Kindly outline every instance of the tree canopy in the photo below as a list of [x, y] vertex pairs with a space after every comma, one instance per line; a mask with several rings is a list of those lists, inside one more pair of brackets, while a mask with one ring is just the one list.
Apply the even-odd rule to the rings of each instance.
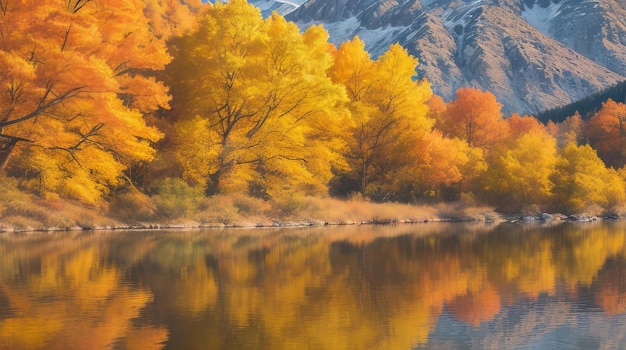
[[92, 205], [104, 199], [117, 204], [126, 200], [166, 202], [167, 185], [186, 189], [181, 192], [208, 195], [241, 193], [266, 200], [300, 195], [356, 197], [378, 201], [435, 202], [462, 198], [512, 211], [585, 210], [590, 203], [599, 210], [614, 210], [625, 203], [624, 183], [626, 144], [623, 125], [626, 115], [625, 104], [608, 99], [589, 121], [576, 114], [558, 123], [544, 125], [532, 116], [504, 116], [494, 94], [469, 87], [460, 88], [451, 102], [433, 95], [428, 81], [417, 76], [418, 60], [396, 43], [380, 56], [372, 58], [358, 36], [334, 47], [322, 25], [302, 30], [276, 13], [263, 19], [260, 10], [242, 0], [212, 3], [172, 0], [80, 0], [0, 1], [0, 174], [21, 190], [47, 198], [72, 198]]
[[[3, 88], [0, 92], [0, 141], [2, 145], [0, 164], [9, 174], [19, 176], [24, 180], [22, 185], [43, 194], [55, 193], [94, 202], [111, 187], [121, 184], [124, 170], [133, 162], [150, 160], [155, 155], [151, 144], [163, 136], [158, 130], [146, 124], [143, 115], [168, 106], [169, 97], [166, 87], [155, 79], [151, 72], [162, 69], [171, 59], [165, 44], [168, 33], [155, 31], [144, 11], [146, 4], [140, 0], [116, 0], [107, 2], [46, 0], [42, 1], [3, 1], [0, 16], [0, 64], [3, 68], [0, 78]], [[160, 10], [159, 5], [153, 4], [153, 16]]]

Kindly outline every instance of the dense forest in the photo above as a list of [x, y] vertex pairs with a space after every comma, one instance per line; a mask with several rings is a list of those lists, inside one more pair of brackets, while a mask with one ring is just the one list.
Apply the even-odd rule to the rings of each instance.
[[617, 102], [626, 102], [626, 81], [625, 81], [588, 96], [578, 101], [562, 106], [538, 113], [536, 117], [544, 123], [548, 123], [550, 121], [557, 123], [572, 115], [579, 114], [585, 119], [588, 119], [602, 107], [602, 103], [610, 99]]
[[565, 213], [619, 211], [625, 203], [626, 105], [609, 99], [586, 121], [576, 113], [558, 123], [542, 123], [532, 116], [504, 116], [493, 93], [461, 87], [449, 103], [432, 94], [429, 82], [414, 77], [418, 61], [397, 44], [374, 61], [358, 37], [337, 47], [329, 43], [326, 29], [316, 25], [303, 32], [276, 13], [265, 20], [257, 9], [243, 0], [212, 4], [174, 0], [73, 0], [15, 1], [0, 0], [0, 83], [0, 219], [14, 226], [40, 214], [27, 203], [35, 203], [46, 210], [72, 205], [92, 209], [127, 222], [174, 219], [198, 210], [225, 210], [225, 203], [237, 203], [234, 210], [273, 203], [287, 213], [302, 198], [336, 197], [341, 199], [430, 204], [461, 200], [510, 212], [561, 211]]

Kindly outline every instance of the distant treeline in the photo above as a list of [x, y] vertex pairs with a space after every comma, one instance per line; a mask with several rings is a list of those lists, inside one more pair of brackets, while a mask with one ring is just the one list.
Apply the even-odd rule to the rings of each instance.
[[613, 86], [588, 96], [582, 99], [567, 105], [555, 108], [538, 113], [536, 118], [545, 124], [551, 121], [557, 123], [562, 121], [578, 112], [584, 120], [588, 120], [596, 112], [601, 109], [602, 103], [610, 99], [614, 100], [616, 102], [626, 102], [626, 80]]

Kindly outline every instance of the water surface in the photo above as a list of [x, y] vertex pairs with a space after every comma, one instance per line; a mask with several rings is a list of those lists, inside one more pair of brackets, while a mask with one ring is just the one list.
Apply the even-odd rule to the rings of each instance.
[[0, 234], [0, 349], [621, 349], [626, 347], [626, 222], [547, 226], [435, 224], [274, 229], [229, 229], [219, 230], [79, 232]]

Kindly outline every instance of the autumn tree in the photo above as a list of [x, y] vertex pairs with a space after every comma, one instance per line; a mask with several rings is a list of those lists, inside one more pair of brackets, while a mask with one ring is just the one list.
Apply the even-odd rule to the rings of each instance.
[[546, 127], [550, 134], [554, 136], [557, 140], [557, 147], [562, 148], [573, 142], [579, 145], [586, 143], [586, 140], [584, 131], [586, 123], [578, 112], [562, 121], [561, 123], [556, 123], [549, 121]]
[[597, 150], [600, 157], [607, 165], [616, 168], [622, 168], [626, 162], [626, 124], [626, 104], [619, 102], [619, 103], [610, 99], [603, 103], [601, 108], [588, 122], [588, 134], [590, 145]]
[[121, 184], [124, 170], [133, 162], [150, 160], [155, 154], [151, 144], [162, 136], [159, 131], [146, 125], [143, 116], [160, 108], [167, 108], [169, 99], [166, 87], [152, 76], [152, 71], [162, 69], [170, 60], [165, 44], [166, 34], [156, 37], [149, 21], [144, 14], [144, 2], [140, 0], [83, 1], [77, 0], [63, 0], [29, 1], [2, 1], [0, 15], [0, 82], [3, 87], [0, 93], [0, 167], [10, 175], [19, 176], [24, 180], [21, 185], [45, 194], [54, 193], [93, 202], [112, 187]]
[[208, 8], [203, 4], [202, 0], [143, 0], [144, 4], [144, 13], [150, 22], [152, 32], [159, 38], [170, 38], [183, 35], [196, 28], [197, 23], [196, 16]]
[[551, 178], [556, 166], [557, 158], [556, 140], [542, 128], [537, 130], [531, 130], [516, 137], [509, 137], [506, 142], [502, 142], [492, 151], [487, 159], [488, 169], [482, 176], [482, 195], [490, 202], [499, 206], [501, 210], [512, 211], [535, 211], [546, 208], [550, 202], [554, 185]]
[[433, 122], [425, 116], [428, 109], [426, 103], [431, 94], [430, 85], [425, 81], [414, 81], [417, 60], [411, 56], [398, 44], [392, 45], [389, 50], [374, 62], [365, 50], [363, 41], [357, 37], [342, 44], [334, 53], [335, 62], [330, 70], [330, 75], [334, 81], [344, 86], [350, 99], [348, 107], [352, 114], [353, 124], [346, 129], [345, 136], [347, 147], [345, 155], [350, 167], [349, 176], [358, 181], [360, 193], [364, 196], [374, 195], [382, 199], [388, 193], [397, 193], [403, 185], [395, 181], [404, 177], [408, 168], [415, 161], [414, 146], [415, 142], [431, 129]]
[[502, 118], [501, 105], [492, 93], [472, 88], [465, 87], [457, 90], [455, 100], [449, 103], [443, 118], [437, 123], [437, 127], [441, 129], [445, 135], [452, 137], [457, 137], [466, 141], [470, 147], [478, 147], [484, 149], [488, 149], [497, 141], [505, 137], [508, 131]]
[[518, 113], [514, 113], [509, 117], [505, 120], [509, 127], [511, 137], [519, 137], [524, 134], [533, 131], [537, 132], [541, 132], [546, 131], [545, 126], [536, 119], [535, 117], [526, 115], [521, 117]]
[[338, 157], [334, 145], [338, 141], [335, 135], [342, 113], [337, 107], [346, 94], [341, 87], [332, 83], [325, 73], [331, 63], [327, 33], [320, 27], [313, 27], [301, 34], [296, 25], [275, 14], [264, 21], [259, 10], [243, 0], [235, 0], [225, 4], [217, 3], [206, 11], [199, 21], [199, 29], [180, 40], [176, 57], [169, 69], [175, 98], [173, 102], [173, 116], [179, 119], [175, 126], [178, 159], [188, 182], [207, 187], [209, 192], [247, 191], [258, 196], [271, 196], [286, 190], [318, 193], [325, 190], [325, 184], [331, 176], [330, 165]]
[[458, 138], [445, 138], [440, 131], [435, 129], [416, 143], [416, 157], [413, 165], [414, 169], [409, 174], [414, 177], [414, 188], [418, 190], [418, 194], [426, 198], [451, 200], [458, 199], [461, 189], [461, 183], [465, 180], [471, 178], [474, 173], [473, 168], [477, 157], [482, 159], [482, 154], [476, 154], [477, 149], [471, 149], [466, 142]]
[[578, 212], [595, 208], [609, 209], [619, 204], [623, 204], [626, 197], [624, 183], [616, 170], [608, 168], [597, 155], [595, 150], [588, 145], [578, 146], [572, 142], [563, 149], [559, 158], [554, 176], [556, 203], [560, 203], [563, 209], [569, 212]]

